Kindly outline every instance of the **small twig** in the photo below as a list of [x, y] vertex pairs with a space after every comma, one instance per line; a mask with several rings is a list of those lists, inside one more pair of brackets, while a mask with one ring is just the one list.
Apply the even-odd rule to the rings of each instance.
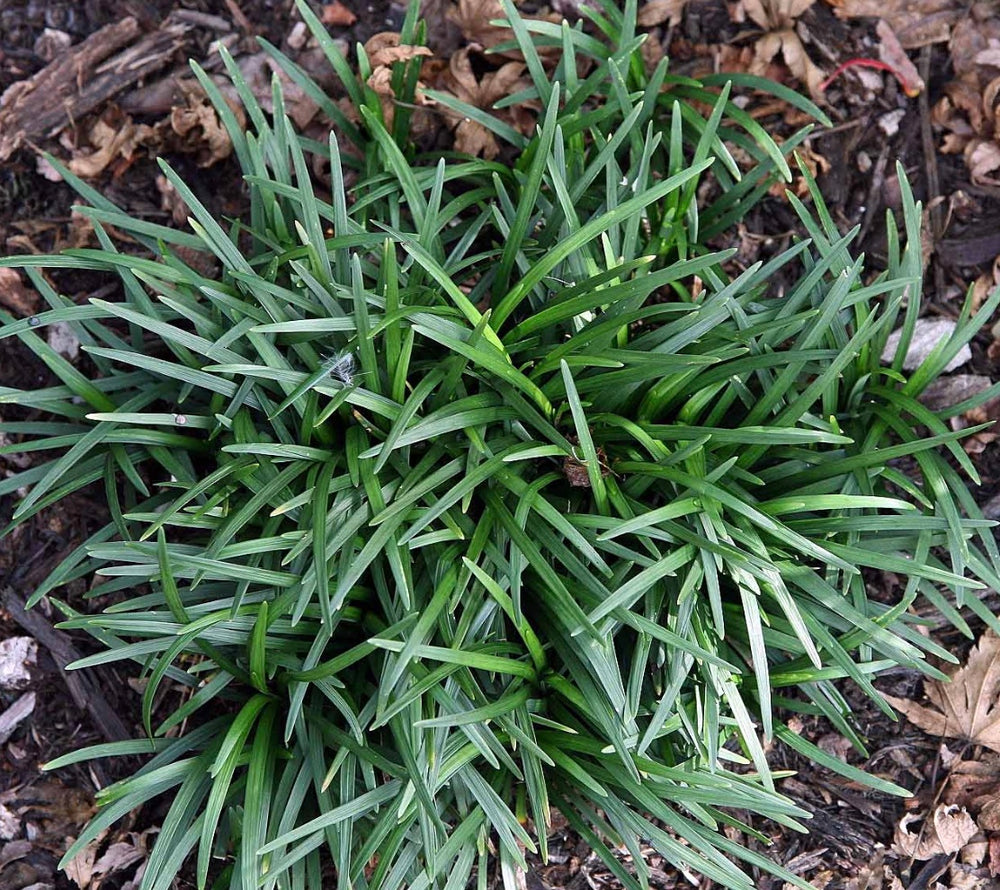
[[256, 30], [253, 25], [242, 10], [236, 0], [224, 0], [226, 6], [236, 25], [248, 35], [252, 36], [256, 34]]
[[89, 712], [95, 727], [109, 741], [127, 740], [133, 737], [115, 710], [102, 695], [98, 686], [91, 677], [79, 672], [67, 671], [66, 666], [80, 657], [65, 633], [53, 627], [38, 611], [25, 611], [25, 600], [10, 587], [5, 587], [0, 592], [0, 604], [10, 613], [14, 620], [32, 636], [49, 652], [77, 706]]
[[179, 9], [174, 12], [176, 19], [196, 26], [222, 33], [228, 33], [232, 31], [232, 22], [220, 16], [189, 9]]
[[825, 128], [817, 135], [824, 138], [836, 134], [861, 127], [867, 125], [867, 121], [861, 117], [857, 117], [837, 124], [829, 128]]
[[884, 206], [884, 202], [879, 199], [885, 180], [885, 171], [888, 159], [890, 144], [886, 141], [873, 168], [869, 189], [866, 199], [866, 205], [864, 215], [857, 239], [857, 244], [862, 244], [874, 220], [875, 214], [880, 207]]
[[[921, 92], [919, 99], [919, 106], [921, 121], [921, 136], [926, 175], [928, 218], [932, 244], [935, 250], [943, 234], [943, 227], [940, 203], [940, 186], [936, 147], [933, 138], [930, 115], [929, 100], [926, 92]], [[921, 49], [919, 60], [921, 76], [926, 84], [930, 75], [931, 46], [927, 45]], [[933, 272], [936, 299], [940, 299], [944, 291], [944, 273], [940, 262], [935, 262]]]

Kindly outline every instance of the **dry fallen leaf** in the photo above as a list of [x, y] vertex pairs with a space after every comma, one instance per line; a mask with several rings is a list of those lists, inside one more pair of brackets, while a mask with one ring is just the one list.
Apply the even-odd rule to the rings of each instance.
[[989, 831], [993, 832], [1000, 831], [1000, 796], [996, 796], [989, 799], [981, 808], [977, 821], [979, 827], [985, 831]]
[[[275, 77], [279, 80], [286, 112], [299, 129], [305, 129], [317, 114], [318, 106], [300, 86], [294, 82], [284, 70], [263, 51], [240, 57], [238, 64], [242, 75], [254, 97], [266, 112], [273, 113], [273, 81]], [[241, 103], [232, 85], [219, 76], [216, 83], [241, 126], [245, 126], [245, 118]], [[306, 52], [298, 55], [297, 62], [306, 68], [306, 61], [312, 59], [313, 53]]]
[[36, 312], [40, 303], [38, 294], [23, 283], [20, 273], [16, 270], [11, 268], [0, 268], [0, 304], [20, 316], [30, 316]]
[[820, 86], [826, 78], [823, 72], [811, 59], [806, 51], [801, 39], [795, 31], [789, 28], [765, 34], [756, 44], [757, 58], [751, 68], [751, 73], [761, 73], [776, 55], [779, 50], [790, 72], [806, 86], [813, 98], [818, 98], [823, 94]]
[[383, 120], [387, 128], [391, 129], [393, 124], [395, 111], [395, 93], [392, 87], [393, 76], [391, 67], [384, 65], [375, 67], [366, 83], [376, 94], [379, 98], [382, 110]]
[[11, 863], [28, 856], [33, 850], [34, 846], [31, 841], [23, 839], [17, 839], [3, 845], [0, 849], [0, 872], [4, 869]]
[[794, 27], [795, 20], [814, 4], [815, 0], [742, 0], [742, 6], [746, 15], [764, 30], [776, 30]]
[[373, 69], [383, 66], [387, 66], [400, 61], [406, 61], [421, 56], [432, 56], [431, 50], [426, 46], [402, 44], [400, 34], [396, 32], [381, 32], [372, 36], [364, 45], [365, 52]]
[[[447, 12], [447, 18], [460, 29], [465, 40], [474, 47], [490, 49], [513, 38], [512, 30], [507, 26], [491, 24], [495, 21], [505, 21], [507, 17], [500, 0], [458, 0], [457, 5], [452, 5]], [[562, 55], [561, 47], [539, 47], [539, 54], [542, 60], [555, 64]], [[546, 16], [524, 16], [525, 21], [546, 21], [558, 25], [562, 16], [551, 14]], [[523, 59], [523, 55], [516, 48], [499, 53], [505, 58]]]
[[882, 887], [883, 883], [885, 850], [882, 844], [878, 844], [872, 852], [872, 859], [863, 865], [856, 877], [849, 879], [846, 884], [845, 890], [875, 890]]
[[[963, 450], [968, 454], [981, 454], [996, 441], [1000, 434], [986, 429], [972, 435], [962, 441]], [[964, 413], [962, 417], [963, 421], [973, 418], [978, 418], [980, 422], [996, 424], [996, 410], [995, 405], [991, 413], [980, 409]]]
[[1000, 20], [995, 4], [975, 3], [966, 9], [951, 28], [948, 49], [953, 68], [953, 78], [944, 85], [943, 95], [935, 104], [932, 111], [932, 122], [944, 131], [940, 151], [950, 154], [963, 153], [973, 184], [992, 187], [1000, 185], [1000, 105], [997, 101], [1000, 91]]
[[915, 725], [934, 736], [956, 738], [1000, 752], [1000, 638], [991, 631], [986, 631], [970, 654], [966, 664], [953, 674], [949, 683], [931, 681], [926, 684], [926, 695], [936, 709], [927, 708], [912, 701], [884, 695], [885, 700], [902, 713]]
[[984, 114], [980, 89], [977, 76], [970, 74], [965, 74], [945, 85], [944, 94], [933, 107], [932, 116], [933, 123], [945, 130], [941, 151], [945, 153], [961, 153], [973, 139], [986, 130], [991, 118]]
[[774, 59], [780, 54], [792, 75], [805, 84], [814, 98], [819, 98], [822, 93], [820, 86], [824, 79], [824, 74], [810, 59], [799, 35], [795, 29], [797, 18], [814, 4], [815, 0], [741, 0], [740, 14], [751, 20], [767, 33], [756, 41], [754, 59], [750, 67], [750, 73], [768, 77], [768, 69]]
[[994, 8], [975, 5], [969, 9], [968, 14], [959, 19], [953, 27], [949, 43], [949, 50], [955, 75], [960, 76], [978, 71], [981, 66], [989, 66], [995, 64], [990, 61], [991, 51], [996, 51], [997, 39], [1000, 35], [1000, 21]]
[[107, 837], [107, 832], [102, 832], [98, 837], [85, 846], [66, 866], [65, 871], [68, 877], [75, 882], [80, 890], [98, 890], [105, 884], [105, 880], [112, 875], [119, 874], [147, 858], [149, 853], [145, 848], [142, 836], [130, 833], [133, 843], [121, 841], [110, 844], [105, 852], [97, 857]]
[[989, 838], [989, 871], [991, 878], [1000, 875], [1000, 834], [992, 834]]
[[907, 95], [916, 95], [925, 90], [926, 86], [917, 69], [906, 53], [893, 29], [884, 19], [879, 19], [876, 28], [876, 33], [879, 39], [879, 55], [881, 60], [893, 68], [898, 78], [907, 85], [906, 90]]
[[977, 760], [965, 760], [959, 759], [949, 764], [942, 757], [942, 763], [949, 772], [949, 779], [942, 796], [942, 802], [962, 806], [974, 814], [979, 812], [987, 802], [1000, 794], [1000, 755], [985, 750]]
[[637, 21], [641, 27], [651, 27], [666, 22], [671, 26], [675, 26], [680, 23], [683, 9], [689, 0], [648, 0], [639, 11]]
[[[796, 149], [795, 155], [799, 165], [804, 166], [814, 180], [820, 175], [828, 173], [832, 167], [831, 161], [808, 145], [804, 145]], [[784, 181], [774, 182], [769, 189], [769, 194], [782, 200], [786, 189], [790, 189], [799, 198], [807, 201], [811, 200], [811, 194], [809, 190], [809, 184], [804, 175], [796, 175], [790, 188]], [[741, 261], [745, 261], [747, 257], [741, 256]], [[756, 257], [754, 257], [751, 263], [756, 261]], [[742, 228], [742, 223], [738, 225]]]
[[983, 864], [988, 853], [988, 845], [985, 839], [977, 838], [967, 843], [962, 849], [960, 857], [960, 862], [956, 864], [977, 868]]
[[170, 116], [170, 124], [172, 129], [183, 141], [187, 151], [196, 155], [198, 167], [207, 167], [229, 156], [232, 151], [232, 144], [228, 133], [222, 124], [215, 109], [207, 98], [198, 98], [188, 95], [186, 106], [174, 106]]
[[322, 5], [321, 20], [324, 25], [336, 27], [348, 27], [354, 24], [357, 20], [357, 16], [349, 9], [337, 0], [333, 2]]
[[[372, 68], [372, 73], [365, 83], [379, 96], [385, 126], [391, 129], [394, 118], [396, 98], [392, 85], [394, 64], [433, 55], [430, 49], [424, 46], [400, 44], [400, 34], [394, 32], [381, 32], [372, 36], [363, 46]], [[415, 99], [416, 105], [424, 105], [424, 99], [422, 92], [423, 83], [418, 81]], [[348, 111], [348, 119], [355, 119], [356, 111]]]
[[[525, 102], [497, 111], [493, 107], [497, 101], [528, 87], [530, 83], [523, 76], [525, 66], [520, 62], [508, 62], [495, 71], [487, 72], [477, 80], [469, 54], [469, 50], [465, 48], [453, 53], [447, 70], [441, 76], [441, 87], [466, 103], [496, 116], [525, 135], [530, 134], [535, 127], [537, 106], [531, 107]], [[499, 152], [499, 145], [493, 133], [482, 124], [442, 107], [442, 112], [456, 132], [455, 150], [492, 160]]]
[[174, 185], [162, 175], [158, 175], [155, 182], [161, 197], [161, 209], [169, 212], [174, 225], [179, 227], [184, 226], [191, 213], [189, 208], [181, 195]]
[[504, 19], [504, 15], [501, 0], [458, 0], [457, 5], [451, 7], [447, 13], [448, 18], [459, 27], [464, 38], [469, 42], [489, 48], [510, 38], [511, 32], [509, 28], [490, 24], [492, 20]]
[[964, 14], [964, 10], [952, 0], [842, 0], [835, 8], [836, 15], [841, 18], [873, 17], [885, 19], [896, 34], [904, 47], [911, 49], [934, 43], [948, 41], [952, 27]]
[[1000, 177], [996, 174], [1000, 167], [1000, 144], [992, 140], [973, 139], [965, 148], [964, 155], [969, 170], [971, 182], [976, 185], [983, 186], [1000, 186]]
[[93, 123], [88, 134], [88, 141], [94, 150], [89, 152], [78, 151], [68, 164], [69, 169], [75, 174], [83, 178], [91, 178], [101, 174], [117, 157], [129, 162], [140, 145], [158, 142], [154, 128], [144, 124], [137, 126], [129, 115], [123, 115], [111, 107]]
[[[899, 855], [917, 860], [926, 860], [941, 854], [949, 855], [957, 852], [978, 832], [978, 828], [965, 809], [950, 805], [938, 805], [929, 820], [917, 813], [908, 813], [903, 816], [896, 828], [893, 846]], [[911, 831], [909, 825], [915, 822], [922, 823], [917, 831]]]
[[63, 869], [67, 877], [75, 883], [80, 890], [89, 890], [94, 873], [94, 865], [99, 847], [107, 834], [106, 830], [77, 853], [77, 855], [66, 864]]
[[93, 816], [96, 810], [92, 795], [83, 787], [67, 785], [55, 779], [42, 778], [20, 789], [17, 798], [17, 812], [33, 825], [29, 833], [35, 831], [35, 842], [40, 843], [55, 843], [62, 844], [67, 836], [77, 836], [82, 828]]
[[125, 842], [117, 842], [110, 845], [100, 858], [96, 862], [93, 867], [93, 874], [95, 878], [99, 877], [103, 878], [122, 871], [148, 857], [147, 851], [140, 846]]
[[[949, 867], [947, 874], [947, 883], [937, 882], [933, 885], [933, 890], [985, 890], [995, 890], [996, 884], [985, 873], [985, 869], [967, 865], [959, 862], [952, 862]], [[984, 841], [982, 845], [985, 851], [987, 845]]]
[[[93, 151], [82, 150], [64, 138], [63, 143], [73, 154], [68, 166], [76, 174], [84, 178], [96, 177], [114, 163], [130, 163], [141, 148], [155, 155], [167, 151], [194, 155], [199, 166], [207, 167], [229, 156], [232, 150], [231, 140], [215, 109], [200, 86], [192, 83], [177, 83], [181, 95], [170, 109], [169, 116], [153, 125], [136, 124], [131, 116], [114, 106], [109, 107], [90, 127], [86, 138]], [[310, 101], [311, 109], [305, 118], [296, 113], [302, 109], [294, 100], [295, 92], [286, 90], [287, 107], [297, 124], [304, 127], [318, 107]], [[243, 113], [234, 105], [233, 109], [238, 121], [243, 124]], [[268, 95], [271, 95], [271, 80], [268, 74]]]

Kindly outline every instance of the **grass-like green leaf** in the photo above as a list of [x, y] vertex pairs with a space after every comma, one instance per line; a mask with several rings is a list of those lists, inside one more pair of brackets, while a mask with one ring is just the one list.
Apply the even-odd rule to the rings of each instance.
[[[172, 168], [164, 172], [191, 208], [190, 228], [179, 232], [129, 215], [66, 170], [94, 222], [98, 247], [0, 261], [27, 271], [46, 308], [28, 319], [1, 318], [0, 337], [18, 337], [51, 374], [38, 389], [0, 388], [2, 453], [31, 463], [0, 482], [0, 493], [17, 499], [11, 529], [93, 482], [110, 518], [39, 584], [31, 604], [99, 571], [85, 603], [53, 601], [97, 645], [71, 667], [118, 664], [144, 676], [141, 718], [149, 739], [85, 749], [49, 763], [55, 769], [93, 757], [150, 755], [132, 775], [99, 793], [100, 812], [69, 849], [73, 856], [129, 812], [161, 797], [168, 803], [140, 890], [168, 890], [189, 858], [200, 888], [215, 877], [238, 890], [312, 890], [332, 868], [343, 888], [446, 890], [516, 881], [526, 850], [544, 851], [549, 808], [555, 805], [625, 887], [648, 883], [647, 843], [666, 861], [728, 887], [751, 889], [750, 867], [803, 887], [805, 882], [725, 834], [732, 827], [757, 843], [761, 817], [798, 830], [805, 813], [782, 796], [763, 743], [772, 738], [850, 779], [895, 794], [899, 789], [827, 755], [787, 728], [787, 713], [818, 715], [862, 749], [840, 682], [852, 683], [888, 714], [873, 681], [895, 665], [943, 676], [928, 660], [953, 658], [914, 624], [914, 609], [932, 607], [967, 634], [973, 617], [997, 627], [980, 594], [1000, 584], [1000, 551], [967, 486], [976, 466], [945, 421], [974, 402], [930, 413], [917, 399], [1000, 303], [999, 291], [975, 314], [967, 301], [954, 334], [911, 375], [900, 363], [921, 307], [920, 207], [902, 178], [902, 234], [890, 223], [884, 272], [852, 256], [856, 230], [841, 235], [813, 178], [800, 166], [811, 201], [789, 197], [808, 238], [736, 274], [731, 251], [710, 250], [789, 170], [806, 128], [779, 146], [734, 95], [763, 88], [823, 122], [810, 100], [747, 75], [678, 78], [666, 60], [646, 71], [637, 0], [584, 3], [578, 25], [525, 19], [503, 0], [511, 38], [494, 49], [521, 53], [532, 86], [486, 110], [433, 96], [507, 143], [493, 161], [417, 151], [418, 59], [395, 63], [393, 121], [372, 86], [364, 48], [349, 63], [305, 0], [296, 0], [303, 19], [341, 83], [350, 111], [273, 46], [267, 53], [336, 125], [328, 139], [303, 138], [288, 120], [277, 78], [267, 113], [228, 55], [222, 54], [247, 126], [214, 80], [195, 70], [231, 136], [249, 200], [244, 218], [218, 221]], [[118, 281], [116, 296], [77, 306], [57, 290], [63, 275], [83, 271]], [[56, 322], [73, 328], [88, 359], [77, 364], [55, 353], [40, 333]], [[526, 138], [493, 112], [538, 100], [537, 130]], [[899, 576], [896, 599], [868, 595], [865, 568]], [[180, 257], [192, 248], [215, 260], [220, 273], [199, 273]], [[400, 39], [419, 43], [425, 28], [411, 3]], [[880, 359], [894, 327], [904, 342], [889, 368]], [[313, 183], [317, 162], [330, 165], [329, 182]]]

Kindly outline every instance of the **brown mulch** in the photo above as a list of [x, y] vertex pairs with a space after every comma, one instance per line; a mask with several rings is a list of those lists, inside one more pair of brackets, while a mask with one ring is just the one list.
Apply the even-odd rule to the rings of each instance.
[[[1000, 89], [1000, 14], [995, 3], [885, 0], [865, 6], [864, 0], [654, 0], [646, 5], [651, 54], [667, 53], [673, 73], [696, 75], [715, 70], [757, 71], [822, 99], [834, 125], [811, 136], [802, 151], [841, 230], [861, 226], [857, 245], [876, 267], [885, 254], [884, 214], [899, 210], [898, 158], [926, 211], [928, 315], [955, 319], [970, 284], [984, 290], [1000, 277], [1000, 156], [991, 103]], [[211, 75], [222, 70], [213, 48], [221, 42], [271, 89], [254, 38], [264, 37], [308, 66], [317, 62], [289, 0], [3, 0], [0, 9], [0, 113], [0, 254], [48, 251], [89, 244], [93, 232], [71, 211], [75, 195], [40, 158], [40, 150], [52, 152], [129, 212], [158, 222], [184, 224], [154, 159], [166, 155], [213, 213], [237, 217], [243, 205], [240, 173], [213, 133], [185, 64], [196, 58]], [[0, 540], [0, 641], [33, 640], [35, 659], [24, 682], [0, 690], [0, 889], [72, 890], [80, 885], [54, 868], [63, 850], [93, 812], [93, 791], [127, 774], [132, 764], [114, 759], [48, 774], [39, 770], [44, 761], [84, 745], [140, 734], [139, 699], [123, 673], [75, 675], [64, 666], [94, 648], [90, 639], [56, 630], [59, 615], [47, 601], [25, 615], [22, 602], [59, 561], [99, 526], [103, 512], [99, 490], [44, 511]], [[797, 730], [824, 749], [914, 792], [908, 802], [854, 785], [781, 747], [772, 748], [773, 766], [791, 773], [781, 788], [815, 815], [805, 835], [754, 824], [772, 843], [758, 849], [827, 890], [911, 890], [995, 887], [994, 832], [981, 837], [989, 849], [974, 865], [964, 851], [910, 860], [893, 847], [896, 828], [907, 813], [927, 813], [936, 805], [957, 748], [903, 721], [893, 723], [851, 686], [842, 688], [870, 755], [864, 761], [822, 720], [799, 720]], [[555, 815], [548, 864], [536, 863], [526, 879], [527, 888], [617, 887], [604, 865]], [[736, 262], [746, 265], [786, 248], [802, 230], [779, 188], [720, 244], [739, 248]], [[331, 34], [348, 48], [401, 25], [405, 9], [390, 0], [347, 0], [324, 8]], [[486, 89], [480, 55], [468, 63], [469, 42], [446, 12], [453, 0], [425, 0], [430, 45], [440, 60], [460, 57], [454, 88]], [[89, 881], [89, 890], [124, 889], [156, 831], [158, 811], [136, 812], [108, 838], [138, 851], [139, 859]], [[28, 389], [47, 384], [47, 371], [14, 339], [0, 341], [0, 386]], [[984, 483], [976, 496], [990, 515], [1000, 516], [1000, 449], [987, 439], [972, 455]], [[818, 92], [818, 79], [849, 59], [898, 59], [902, 51], [925, 86], [914, 97], [892, 72], [853, 65]], [[778, 139], [805, 123], [788, 105], [756, 98], [751, 112]], [[990, 320], [963, 372], [994, 381], [1000, 377], [1000, 348], [992, 337]], [[653, 887], [708, 887], [710, 882], [679, 874], [649, 853]], [[882, 689], [898, 698], [921, 699], [921, 677], [900, 669], [883, 678]], [[104, 280], [53, 274], [55, 285], [76, 300], [93, 296]], [[0, 304], [16, 316], [31, 314], [33, 296], [0, 279]], [[582, 0], [521, 4], [528, 13], [572, 15]], [[97, 609], [81, 579], [60, 593], [77, 610]], [[937, 641], [964, 657], [972, 644], [941, 625], [932, 629]], [[0, 529], [10, 520], [17, 499], [0, 498]], [[883, 15], [901, 47], [895, 50], [874, 15]], [[306, 126], [323, 124], [290, 99]], [[0, 457], [0, 471], [16, 471], [16, 456]], [[780, 882], [760, 874], [760, 890], [778, 890]], [[3, 420], [28, 419], [4, 405]], [[891, 594], [891, 578], [871, 582]]]

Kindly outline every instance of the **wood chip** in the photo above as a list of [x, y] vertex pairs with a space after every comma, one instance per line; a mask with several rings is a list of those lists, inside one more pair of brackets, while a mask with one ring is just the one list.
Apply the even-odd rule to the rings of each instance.
[[28, 80], [20, 81], [8, 88], [0, 99], [0, 161], [4, 161], [23, 145], [58, 134], [63, 128], [92, 111], [100, 104], [168, 64], [185, 44], [185, 36], [194, 26], [170, 16], [158, 30], [142, 37], [136, 18], [127, 16], [120, 21], [107, 25], [56, 59]]
[[30, 636], [10, 637], [0, 643], [0, 689], [9, 690], [22, 690], [32, 682], [31, 668], [37, 663], [37, 643]]
[[[956, 323], [948, 319], [920, 318], [916, 323], [903, 364], [904, 369], [909, 371], [918, 368], [940, 342], [951, 337], [956, 329]], [[971, 348], [966, 343], [958, 351], [945, 368], [946, 372], [951, 372], [972, 359]], [[882, 357], [883, 362], [892, 362], [901, 342], [901, 331], [897, 330], [889, 336]]]
[[36, 694], [32, 691], [23, 695], [18, 699], [0, 715], [0, 745], [4, 744], [20, 723], [33, 713], [36, 702]]

